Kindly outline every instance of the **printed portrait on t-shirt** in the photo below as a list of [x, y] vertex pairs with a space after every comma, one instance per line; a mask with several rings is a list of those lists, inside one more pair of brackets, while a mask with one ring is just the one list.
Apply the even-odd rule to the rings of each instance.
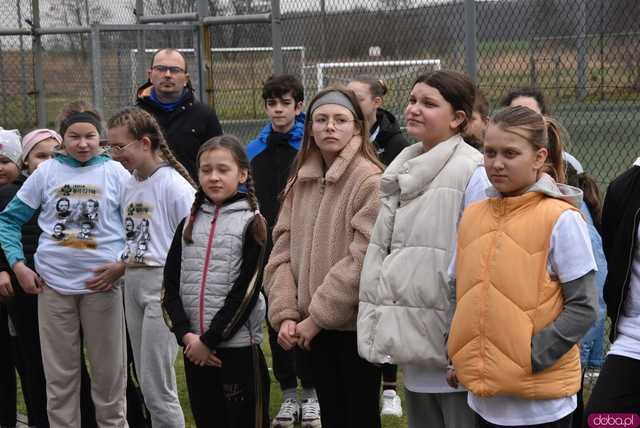
[[67, 237], [65, 233], [64, 234], [65, 229], [65, 225], [62, 223], [56, 223], [53, 228], [53, 233], [52, 237], [57, 240], [63, 240]]
[[140, 242], [137, 244], [137, 248], [135, 256], [135, 262], [143, 264], [144, 262], [144, 257], [145, 253], [147, 250], [147, 242], [142, 241], [144, 242]]
[[126, 240], [129, 241], [134, 241], [136, 237], [136, 233], [134, 220], [130, 217], [126, 217], [125, 222], [125, 232]]
[[52, 238], [60, 242], [60, 245], [73, 247], [79, 249], [93, 249], [97, 248], [96, 234], [99, 229], [99, 215], [101, 190], [94, 185], [72, 184], [65, 184], [54, 191], [56, 214], [56, 221], [52, 228]]
[[137, 238], [139, 242], [147, 242], [150, 240], [149, 227], [149, 221], [147, 218], [143, 218], [138, 225], [138, 238]]
[[94, 199], [89, 199], [84, 203], [82, 215], [84, 221], [88, 221], [95, 225], [98, 219], [98, 214], [99, 202]]
[[56, 203], [56, 214], [58, 219], [62, 220], [66, 220], [71, 214], [71, 204], [69, 199], [65, 197], [61, 197], [63, 198], [58, 199]]
[[130, 203], [126, 208], [126, 217], [124, 222], [124, 226], [126, 239], [126, 247], [122, 257], [125, 262], [139, 264], [146, 264], [145, 257], [148, 253], [151, 240], [151, 233], [150, 220], [152, 211], [152, 207], [145, 203]]
[[93, 227], [93, 223], [86, 221], [81, 224], [81, 229], [79, 233], [77, 235], [77, 239], [85, 240], [89, 240], [91, 237], [91, 231]]

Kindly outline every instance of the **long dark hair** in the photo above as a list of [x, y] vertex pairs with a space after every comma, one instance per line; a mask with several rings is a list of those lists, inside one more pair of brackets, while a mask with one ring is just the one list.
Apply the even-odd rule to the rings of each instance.
[[566, 178], [567, 184], [580, 188], [583, 192], [583, 198], [593, 219], [594, 224], [597, 230], [600, 231], [601, 223], [603, 199], [597, 183], [593, 177], [586, 173], [578, 173], [574, 167], [568, 162], [566, 162]]
[[[238, 139], [232, 135], [221, 135], [210, 139], [201, 146], [197, 154], [196, 161], [197, 168], [200, 169], [200, 160], [203, 154], [215, 150], [227, 150], [232, 156], [239, 169], [247, 170], [247, 178], [244, 184], [247, 191], [247, 198], [251, 209], [255, 214], [252, 229], [252, 233], [256, 241], [262, 245], [266, 242], [267, 236], [267, 226], [264, 218], [258, 209], [258, 202], [255, 192], [255, 188], [249, 161], [245, 152], [244, 148]], [[183, 238], [188, 244], [193, 242], [192, 236], [194, 223], [199, 210], [206, 199], [206, 195], [199, 184], [188, 220], [183, 233]]]
[[415, 87], [418, 83], [422, 83], [438, 90], [443, 98], [451, 105], [454, 111], [463, 111], [465, 114], [465, 118], [458, 127], [457, 132], [463, 132], [472, 116], [473, 108], [475, 100], [476, 89], [470, 78], [466, 75], [455, 71], [447, 70], [440, 70], [430, 73], [421, 75], [417, 77], [412, 87]]
[[521, 88], [515, 89], [506, 94], [504, 98], [502, 99], [501, 104], [502, 107], [509, 107], [514, 99], [521, 97], [533, 98], [536, 102], [540, 108], [542, 114], [547, 115], [549, 114], [547, 105], [546, 100], [544, 95], [539, 89], [530, 87]]

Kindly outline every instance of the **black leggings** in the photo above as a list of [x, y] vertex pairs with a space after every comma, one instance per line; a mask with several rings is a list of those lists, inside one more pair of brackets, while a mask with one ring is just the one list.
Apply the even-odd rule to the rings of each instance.
[[192, 364], [185, 355], [184, 360], [186, 381], [193, 415], [197, 428], [223, 427], [230, 428], [266, 428], [270, 427], [269, 414], [269, 397], [270, 383], [268, 371], [261, 349], [258, 345], [238, 348], [217, 348], [216, 353], [223, 363], [221, 368], [206, 366], [202, 367]]
[[289, 351], [284, 350], [277, 342], [278, 332], [274, 330], [267, 321], [269, 341], [272, 357], [272, 365], [274, 375], [279, 384], [282, 391], [297, 388], [299, 378], [302, 388], [314, 388], [310, 364], [309, 352], [297, 347]]
[[342, 331], [322, 330], [311, 342], [311, 357], [313, 376], [320, 405], [322, 428], [350, 428], [363, 427], [372, 428], [381, 427], [379, 404], [380, 368], [358, 357], [356, 333], [349, 331]]
[[[16, 398], [17, 400], [16, 367], [22, 372], [22, 367], [16, 365], [20, 360], [17, 350], [17, 343], [16, 338], [10, 336], [8, 325], [8, 311], [5, 303], [0, 303], [0, 425], [12, 427], [16, 425]], [[21, 379], [25, 379], [21, 373], [20, 375]]]
[[398, 369], [397, 365], [391, 364], [382, 364], [382, 372], [383, 390], [389, 390], [387, 389], [397, 390], [397, 369]]
[[584, 413], [585, 417], [585, 426], [587, 426], [586, 420], [591, 413], [610, 413], [633, 412], [638, 413], [640, 409], [640, 360], [614, 355], [608, 355], [605, 361]]
[[17, 357], [21, 363], [16, 366], [23, 366], [19, 371], [23, 387], [23, 393], [27, 410], [29, 425], [41, 428], [49, 428], [47, 412], [46, 383], [43, 368], [40, 344], [37, 311], [37, 296], [24, 293], [16, 290], [16, 294], [8, 304], [8, 310], [17, 334], [15, 340]]

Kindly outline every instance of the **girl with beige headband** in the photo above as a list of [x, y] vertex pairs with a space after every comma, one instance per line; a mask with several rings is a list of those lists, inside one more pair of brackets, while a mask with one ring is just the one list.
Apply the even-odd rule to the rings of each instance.
[[269, 320], [278, 333], [278, 341], [284, 349], [299, 347], [310, 352], [311, 367], [320, 405], [322, 426], [361, 427], [380, 427], [379, 401], [380, 369], [360, 358], [357, 353], [356, 326], [360, 273], [364, 256], [378, 210], [378, 191], [382, 167], [370, 145], [366, 143], [369, 128], [354, 93], [343, 88], [331, 88], [318, 93], [311, 102], [306, 117], [302, 147], [295, 162], [289, 182], [285, 190], [279, 218], [273, 233], [274, 247], [265, 272], [265, 283], [269, 304]]

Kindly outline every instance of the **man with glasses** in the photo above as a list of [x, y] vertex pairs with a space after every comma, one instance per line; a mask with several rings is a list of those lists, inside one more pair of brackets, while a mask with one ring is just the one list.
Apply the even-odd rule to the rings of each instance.
[[208, 106], [196, 100], [191, 86], [185, 58], [178, 50], [169, 48], [159, 49], [154, 55], [148, 73], [149, 81], [138, 89], [137, 96], [137, 106], [152, 114], [158, 121], [165, 134], [169, 146], [177, 158], [186, 168], [196, 181], [197, 173], [195, 161], [199, 147], [210, 138], [222, 134], [222, 130], [215, 111]]

